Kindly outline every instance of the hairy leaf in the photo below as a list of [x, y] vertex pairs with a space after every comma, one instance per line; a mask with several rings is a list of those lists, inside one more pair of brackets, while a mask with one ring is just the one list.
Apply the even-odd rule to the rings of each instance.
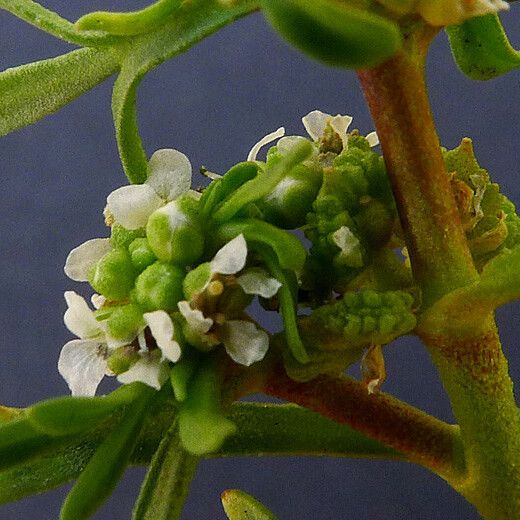
[[489, 80], [520, 67], [520, 53], [512, 47], [497, 15], [490, 14], [484, 16], [473, 18], [460, 25], [452, 26], [446, 28], [454, 58], [462, 72], [474, 80]]
[[166, 60], [185, 51], [200, 40], [240, 17], [251, 12], [257, 8], [255, 0], [243, 0], [227, 5], [217, 0], [194, 0], [183, 4], [167, 22], [155, 31], [135, 37], [122, 64], [121, 72], [114, 86], [112, 108], [119, 150], [125, 172], [132, 183], [143, 183], [147, 175], [147, 158], [138, 131], [136, 104], [138, 85], [146, 73]]
[[106, 499], [110, 495], [126, 467], [137, 442], [138, 435], [145, 417], [145, 411], [149, 405], [151, 398], [156, 392], [151, 388], [142, 385], [142, 394], [133, 406], [125, 411], [125, 415], [115, 429], [111, 431], [103, 441], [90, 460], [67, 497], [61, 511], [61, 520], [83, 520], [89, 518], [92, 514]]
[[56, 111], [74, 99], [92, 88], [113, 74], [118, 69], [118, 61], [115, 53], [109, 49], [85, 48], [57, 57], [5, 70], [0, 75], [0, 135], [4, 135], [15, 130], [31, 124]]
[[134, 384], [122, 386], [110, 394], [99, 397], [66, 397], [48, 400], [36, 404], [27, 411], [27, 416], [32, 426], [43, 433], [53, 436], [71, 435], [83, 432], [93, 428], [120, 407], [131, 403], [138, 393], [139, 385]]
[[[258, 454], [271, 455], [319, 455], [402, 459], [401, 455], [353, 430], [348, 426], [339, 424], [298, 406], [248, 403], [236, 403], [231, 408], [230, 418], [237, 426], [237, 433], [226, 440], [222, 448], [212, 456], [246, 456]], [[85, 467], [97, 448], [114, 427], [118, 418], [114, 417], [112, 422], [103, 425], [102, 429], [91, 432], [88, 437], [69, 438], [58, 447], [54, 447], [41, 457], [27, 461], [21, 461], [11, 469], [0, 471], [0, 505], [31, 495], [52, 489], [77, 477]], [[168, 402], [147, 419], [131, 459], [132, 464], [144, 465], [149, 463], [157, 449], [161, 440], [174, 420], [174, 407]]]
[[41, 5], [31, 0], [0, 0], [0, 9], [6, 10], [19, 18], [36, 27], [59, 38], [74, 44], [85, 46], [107, 45], [121, 41], [121, 39], [117, 37], [103, 32], [91, 31], [84, 33], [77, 31], [72, 23], [53, 12], [45, 8]]
[[178, 520], [195, 470], [199, 459], [184, 450], [179, 438], [175, 421], [162, 440], [152, 460], [133, 513], [133, 520]]

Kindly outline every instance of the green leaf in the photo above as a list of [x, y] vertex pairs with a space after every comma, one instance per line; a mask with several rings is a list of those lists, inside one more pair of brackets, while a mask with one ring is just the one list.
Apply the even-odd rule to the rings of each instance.
[[219, 450], [226, 438], [236, 431], [235, 425], [225, 417], [222, 408], [220, 382], [213, 360], [211, 359], [202, 363], [194, 375], [189, 388], [187, 398], [179, 405], [179, 437], [185, 449], [192, 454], [201, 456]]
[[281, 283], [283, 284], [278, 291], [279, 303], [284, 325], [284, 332], [287, 344], [291, 353], [298, 362], [302, 364], [308, 363], [310, 359], [299, 333], [297, 321], [297, 304], [292, 292], [289, 280], [283, 271], [275, 258], [269, 248], [259, 247], [258, 249], [271, 275]]
[[182, 0], [158, 0], [157, 2], [141, 10], [130, 12], [114, 12], [100, 11], [89, 13], [83, 16], [76, 22], [75, 26], [79, 31], [90, 30], [95, 30], [104, 31], [110, 34], [119, 35], [136, 35], [151, 31], [159, 25], [178, 8]]
[[114, 52], [109, 49], [102, 49], [84, 48], [58, 57], [29, 64], [5, 70], [0, 75], [0, 135], [4, 135], [15, 130], [31, 124], [47, 115], [55, 112], [66, 104], [95, 86], [113, 74], [118, 68], [117, 58]]
[[295, 46], [315, 58], [329, 65], [357, 69], [376, 65], [391, 57], [400, 47], [402, 43], [401, 33], [397, 25], [389, 20], [363, 10], [337, 2], [328, 0], [262, 0], [262, 7], [269, 21], [280, 34]]
[[152, 388], [141, 385], [141, 395], [135, 403], [125, 411], [125, 415], [115, 429], [111, 431], [98, 448], [81, 474], [64, 502], [61, 512], [60, 520], [83, 520], [89, 518], [108, 497], [115, 487], [126, 467], [134, 449], [151, 400], [156, 393]]
[[196, 456], [189, 454], [183, 447], [179, 439], [176, 422], [174, 422], [162, 440], [152, 460], [133, 513], [133, 520], [177, 520], [180, 516], [193, 477], [199, 460]]
[[512, 47], [497, 15], [491, 14], [473, 18], [460, 25], [450, 26], [446, 28], [454, 58], [462, 72], [471, 78], [477, 80], [489, 80], [520, 67], [520, 53]]
[[105, 33], [91, 31], [87, 33], [81, 33], [77, 31], [72, 23], [53, 12], [45, 8], [41, 5], [31, 0], [0, 0], [0, 8], [9, 12], [30, 24], [42, 30], [68, 42], [79, 45], [86, 46], [107, 45], [120, 42], [121, 38]]
[[[267, 456], [318, 455], [388, 459], [403, 459], [402, 455], [350, 428], [295, 405], [281, 405], [250, 403], [237, 403], [232, 405], [229, 417], [237, 426], [237, 433], [226, 440], [220, 450], [210, 456], [248, 456], [262, 454]], [[53, 446], [40, 457], [18, 462], [14, 467], [0, 471], [0, 505], [34, 494], [52, 489], [71, 480], [79, 475], [103, 440], [114, 428], [120, 417], [112, 416], [110, 421], [88, 435], [78, 438], [66, 438], [57, 446]], [[175, 411], [171, 400], [162, 403], [146, 420], [131, 459], [133, 464], [142, 465], [149, 464], [162, 439], [174, 421]]]
[[140, 387], [136, 384], [124, 385], [109, 395], [98, 397], [65, 397], [44, 401], [35, 405], [27, 410], [27, 417], [33, 427], [45, 434], [53, 436], [72, 435], [86, 431], [93, 428], [119, 408], [132, 402], [137, 397]]
[[224, 201], [218, 209], [213, 213], [212, 218], [218, 222], [224, 222], [231, 219], [243, 208], [248, 204], [262, 198], [270, 193], [282, 179], [293, 167], [302, 162], [309, 157], [313, 150], [313, 146], [309, 141], [303, 140], [292, 147], [290, 151], [279, 161], [274, 166], [259, 174], [232, 192], [228, 199]]
[[35, 429], [29, 419], [22, 414], [20, 417], [4, 424], [0, 425], [0, 470], [2, 470], [23, 462], [54, 448], [59, 445], [59, 441], [52, 438]]
[[155, 31], [135, 37], [132, 41], [122, 65], [121, 72], [114, 86], [112, 108], [119, 151], [125, 172], [131, 182], [140, 183], [147, 179], [147, 157], [139, 135], [136, 110], [137, 88], [145, 74], [165, 61], [185, 51], [202, 39], [235, 20], [255, 10], [257, 6], [255, 0], [241, 0], [228, 5], [216, 0], [195, 0], [184, 3], [172, 17]]
[[239, 490], [227, 490], [222, 493], [221, 499], [224, 509], [229, 520], [277, 520], [275, 516], [262, 504], [258, 500], [244, 492]]
[[216, 230], [215, 237], [219, 242], [227, 242], [242, 233], [248, 242], [263, 244], [271, 248], [276, 255], [280, 266], [284, 269], [300, 272], [302, 270], [306, 257], [306, 250], [300, 241], [293, 235], [272, 225], [257, 219], [245, 219], [241, 220], [231, 221], [222, 225]]

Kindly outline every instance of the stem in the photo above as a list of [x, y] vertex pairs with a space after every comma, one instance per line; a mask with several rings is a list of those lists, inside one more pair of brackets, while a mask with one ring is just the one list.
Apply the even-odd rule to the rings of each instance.
[[411, 260], [415, 278], [423, 291], [424, 302], [428, 305], [455, 288], [473, 282], [477, 276], [469, 251], [445, 167], [429, 104], [424, 77], [424, 62], [426, 49], [435, 32], [430, 28], [417, 28], [407, 36], [405, 46], [395, 57], [375, 68], [359, 71], [359, 77], [373, 117], [382, 147], [389, 177], [392, 184]]
[[[456, 288], [468, 286], [478, 279], [449, 185], [428, 100], [424, 77], [424, 65], [426, 50], [434, 33], [433, 29], [416, 27], [406, 37], [405, 47], [393, 58], [380, 66], [359, 73], [383, 148], [386, 163], [398, 207], [415, 277], [422, 290], [426, 308]], [[422, 323], [418, 331], [429, 349], [451, 401], [454, 413], [459, 423], [467, 470], [466, 479], [450, 481], [451, 485], [476, 506], [484, 517], [493, 520], [520, 518], [520, 429], [519, 412], [514, 399], [512, 385], [493, 320], [486, 311], [481, 314], [481, 326], [478, 331], [464, 325], [463, 304], [459, 312], [455, 308], [450, 320], [437, 320], [435, 327]], [[463, 324], [454, 331], [454, 322]]]
[[507, 361], [502, 352], [500, 343], [493, 321], [488, 319], [488, 332], [477, 337], [455, 338], [441, 335], [433, 336], [423, 336], [449, 395], [454, 413], [460, 425], [468, 473], [467, 480], [453, 487], [475, 505], [483, 517], [492, 520], [512, 520], [520, 517], [520, 416], [513, 394], [513, 385], [508, 373]]
[[270, 395], [296, 403], [342, 424], [347, 424], [354, 429], [406, 455], [408, 460], [427, 467], [446, 479], [458, 481], [464, 473], [459, 435], [456, 427], [447, 424], [390, 396], [380, 393], [370, 395], [364, 385], [352, 379], [345, 377], [336, 378], [324, 375], [305, 383], [296, 382], [287, 376], [283, 367], [279, 366], [270, 372], [265, 383], [264, 392]]

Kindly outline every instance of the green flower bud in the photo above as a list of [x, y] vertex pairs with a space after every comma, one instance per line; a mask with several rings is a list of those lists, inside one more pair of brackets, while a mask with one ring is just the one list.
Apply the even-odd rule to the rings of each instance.
[[196, 261], [202, 255], [204, 247], [204, 237], [194, 213], [191, 209], [189, 199], [185, 197], [171, 202], [154, 212], [149, 218], [146, 229], [149, 244], [152, 250], [160, 260], [172, 262], [181, 265], [187, 265]]
[[146, 238], [137, 238], [133, 240], [129, 246], [129, 250], [131, 258], [133, 264], [139, 272], [142, 272], [145, 268], [154, 263], [157, 259], [149, 245], [149, 244]]
[[320, 188], [322, 180], [322, 170], [316, 163], [298, 164], [285, 176], [265, 198], [258, 202], [258, 206], [264, 214], [266, 220], [280, 227], [288, 229], [300, 227], [305, 223], [306, 215], [311, 209]]
[[146, 268], [138, 277], [135, 284], [135, 297], [147, 312], [160, 309], [168, 311], [173, 311], [177, 309], [177, 303], [183, 299], [182, 285], [185, 273], [181, 268], [158, 261]]
[[98, 262], [94, 268], [89, 278], [90, 285], [98, 292], [110, 300], [121, 300], [127, 298], [134, 285], [135, 278], [137, 273], [131, 261], [129, 253], [122, 248], [118, 248], [106, 253]]
[[145, 229], [143, 228], [138, 229], [134, 230], [129, 230], [117, 223], [112, 225], [111, 230], [111, 235], [110, 242], [113, 248], [128, 248], [131, 242], [137, 238], [145, 236]]
[[128, 339], [132, 339], [144, 325], [143, 314], [141, 309], [136, 304], [129, 304], [115, 309], [107, 320], [108, 330], [111, 336], [117, 339], [123, 340]]
[[123, 346], [118, 348], [108, 357], [107, 362], [107, 366], [116, 376], [125, 372], [136, 362], [137, 362], [140, 356], [132, 347], [127, 346]]
[[184, 295], [187, 300], [191, 300], [195, 294], [199, 293], [209, 282], [212, 274], [210, 263], [206, 261], [206, 263], [201, 264], [194, 269], [188, 272], [183, 282], [183, 287]]
[[394, 225], [394, 217], [384, 204], [374, 199], [362, 205], [359, 213], [354, 218], [360, 232], [359, 234], [365, 239], [369, 246], [375, 249], [383, 246], [390, 240]]

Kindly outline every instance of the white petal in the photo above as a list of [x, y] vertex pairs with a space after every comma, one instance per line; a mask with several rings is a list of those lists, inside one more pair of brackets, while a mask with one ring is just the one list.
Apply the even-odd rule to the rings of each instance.
[[91, 309], [88, 306], [84, 298], [73, 291], [68, 291], [64, 294], [68, 307], [64, 315], [64, 322], [67, 328], [75, 335], [82, 339], [92, 339], [98, 337], [103, 336], [103, 332]]
[[177, 303], [180, 312], [185, 319], [191, 329], [195, 332], [201, 335], [206, 334], [210, 329], [213, 325], [213, 320], [210, 318], [206, 318], [200, 310], [196, 309], [192, 309], [187, 301], [181, 301]]
[[247, 245], [244, 236], [240, 234], [222, 247], [216, 254], [211, 263], [211, 272], [218, 273], [226, 275], [235, 274], [241, 270], [245, 266], [247, 255]]
[[169, 361], [176, 362], [180, 358], [181, 352], [179, 344], [173, 339], [174, 331], [174, 325], [169, 315], [165, 311], [160, 310], [149, 313], [142, 314], [145, 321], [150, 328], [152, 334], [155, 339], [160, 350], [161, 350], [163, 359], [168, 359]]
[[247, 161], [257, 161], [257, 156], [261, 148], [266, 145], [285, 135], [285, 127], [280, 127], [275, 131], [269, 134], [264, 137], [253, 146], [248, 155]]
[[361, 267], [363, 263], [361, 247], [359, 240], [350, 230], [347, 226], [342, 226], [332, 235], [334, 243], [341, 249], [341, 256], [344, 263], [349, 266], [354, 267]]
[[346, 150], [348, 146], [348, 136], [347, 132], [348, 128], [352, 122], [353, 118], [350, 116], [343, 116], [338, 114], [330, 119], [329, 122], [332, 128], [340, 137], [342, 141], [343, 145], [343, 149]]
[[288, 191], [302, 182], [296, 179], [289, 177], [284, 177], [274, 188], [271, 193], [267, 195], [266, 200], [267, 200], [283, 209], [284, 201]]
[[129, 370], [117, 376], [117, 380], [121, 383], [128, 384], [135, 382], [141, 382], [159, 391], [164, 381], [164, 371], [163, 371], [159, 360], [146, 355], [138, 360]]
[[246, 294], [254, 294], [259, 295], [265, 298], [270, 298], [275, 295], [282, 284], [276, 279], [272, 277], [262, 268], [252, 268], [247, 270], [238, 277], [237, 281]]
[[91, 302], [92, 304], [96, 310], [101, 308], [106, 302], [106, 298], [102, 295], [94, 293], [91, 297]]
[[332, 116], [329, 114], [324, 113], [318, 110], [312, 111], [302, 118], [302, 122], [307, 132], [311, 137], [314, 141], [318, 141], [322, 137], [328, 122]]
[[73, 396], [94, 396], [98, 386], [105, 374], [107, 366], [105, 358], [101, 349], [102, 345], [98, 341], [84, 340], [73, 340], [64, 345], [61, 351], [58, 363], [58, 370], [67, 383]]
[[267, 334], [262, 330], [257, 328], [253, 323], [239, 320], [229, 320], [224, 326], [224, 331], [223, 342], [228, 354], [235, 362], [245, 366], [249, 366], [255, 362], [263, 359], [269, 347], [269, 339]]
[[379, 139], [377, 134], [375, 131], [370, 133], [366, 136], [366, 138], [368, 142], [371, 147], [375, 147], [375, 146], [379, 145]]
[[162, 149], [156, 151], [152, 156], [148, 164], [148, 177], [145, 183], [153, 188], [156, 193], [163, 199], [167, 201], [171, 201], [190, 190], [191, 185], [192, 169], [190, 161], [183, 153], [174, 149]]
[[164, 205], [165, 201], [159, 197], [151, 186], [147, 184], [124, 186], [113, 191], [107, 198], [107, 208], [117, 223], [130, 230], [138, 229], [145, 226], [150, 215], [157, 209]]
[[75, 281], [88, 281], [88, 275], [91, 268], [107, 253], [111, 250], [110, 240], [107, 238], [90, 239], [72, 250], [67, 257], [64, 269], [66, 275], [71, 279]]
[[278, 151], [283, 155], [289, 153], [292, 148], [303, 141], [308, 141], [308, 139], [304, 137], [300, 136], [287, 136], [280, 139], [277, 144]]

